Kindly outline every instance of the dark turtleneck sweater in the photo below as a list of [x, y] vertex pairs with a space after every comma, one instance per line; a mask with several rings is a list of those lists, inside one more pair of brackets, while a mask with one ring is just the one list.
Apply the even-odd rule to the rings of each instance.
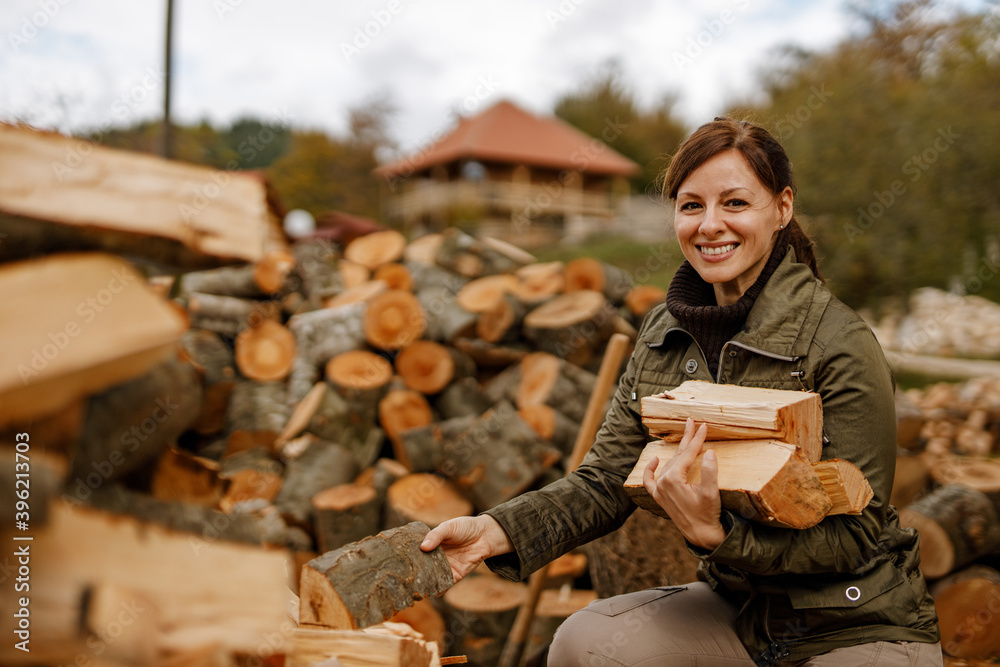
[[771, 254], [757, 279], [735, 303], [723, 306], [717, 305], [713, 284], [706, 283], [687, 260], [678, 268], [670, 283], [666, 299], [667, 310], [678, 319], [682, 326], [691, 334], [706, 356], [712, 376], [717, 376], [721, 351], [725, 343], [741, 330], [751, 309], [762, 290], [784, 257], [789, 245], [784, 230], [778, 234]]

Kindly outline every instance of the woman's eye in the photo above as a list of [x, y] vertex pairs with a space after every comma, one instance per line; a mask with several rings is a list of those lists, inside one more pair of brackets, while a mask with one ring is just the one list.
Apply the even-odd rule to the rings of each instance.
[[687, 211], [694, 210], [700, 206], [697, 202], [687, 202], [681, 205], [680, 210]]
[[730, 207], [743, 207], [748, 205], [746, 201], [739, 199], [733, 199], [726, 202], [726, 205]]

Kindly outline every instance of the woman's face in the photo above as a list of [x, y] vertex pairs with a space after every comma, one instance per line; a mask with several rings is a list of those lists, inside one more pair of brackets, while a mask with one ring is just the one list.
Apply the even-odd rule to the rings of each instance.
[[679, 187], [675, 205], [674, 228], [683, 254], [703, 279], [714, 286], [718, 306], [735, 303], [758, 278], [772, 250], [775, 233], [792, 218], [793, 193], [788, 186], [776, 196], [759, 180], [738, 151], [728, 150], [712, 157], [691, 173]]

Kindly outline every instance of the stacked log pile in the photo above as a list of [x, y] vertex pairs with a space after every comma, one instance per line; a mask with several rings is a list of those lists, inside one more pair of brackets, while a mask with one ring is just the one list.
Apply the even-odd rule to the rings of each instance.
[[940, 356], [950, 357], [954, 356], [993, 359], [1000, 358], [1000, 339], [994, 334], [1000, 327], [1000, 305], [976, 295], [960, 295], [926, 286], [910, 294], [907, 313], [895, 313], [885, 317], [876, 329], [880, 340], [887, 348], [909, 354]]

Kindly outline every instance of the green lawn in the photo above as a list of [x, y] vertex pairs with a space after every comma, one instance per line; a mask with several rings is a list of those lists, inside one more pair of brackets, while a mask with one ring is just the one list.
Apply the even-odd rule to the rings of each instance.
[[531, 250], [539, 262], [558, 261], [566, 262], [579, 257], [591, 257], [629, 271], [637, 284], [651, 284], [666, 289], [675, 270], [683, 260], [675, 240], [658, 243], [649, 243], [623, 237], [595, 237], [582, 244], [571, 246], [556, 246]]

